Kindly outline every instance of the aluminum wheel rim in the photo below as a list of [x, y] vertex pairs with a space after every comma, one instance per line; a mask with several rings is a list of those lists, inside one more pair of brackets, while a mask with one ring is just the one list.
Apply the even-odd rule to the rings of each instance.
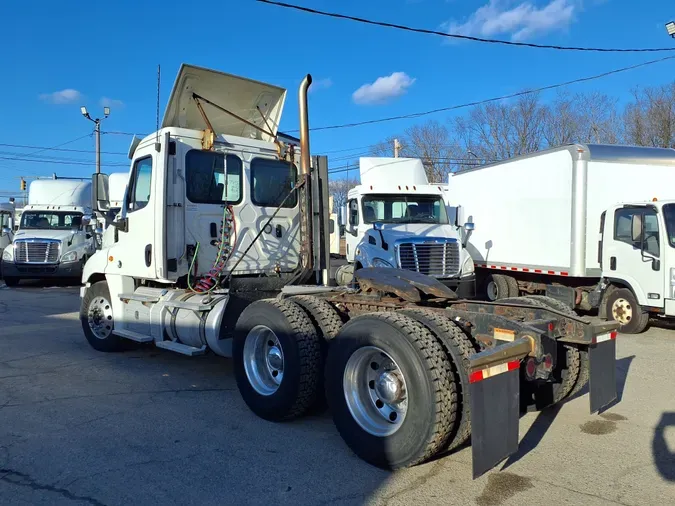
[[98, 296], [93, 298], [89, 305], [87, 314], [88, 324], [91, 331], [97, 339], [106, 339], [111, 335], [113, 328], [113, 315], [111, 305], [109, 301], [104, 297]]
[[278, 389], [283, 379], [284, 365], [283, 350], [276, 334], [268, 327], [264, 325], [259, 325], [251, 329], [247, 335], [244, 346], [243, 355], [244, 368], [250, 384], [255, 391], [261, 395], [268, 396], [274, 394]]
[[372, 435], [382, 437], [389, 436], [398, 431], [405, 419], [408, 407], [408, 397], [405, 379], [398, 364], [383, 350], [374, 346], [367, 346], [358, 349], [351, 355], [346, 364], [343, 377], [343, 386], [346, 402], [352, 416], [361, 428]]
[[614, 320], [619, 322], [625, 325], [629, 323], [632, 319], [632, 315], [633, 309], [631, 304], [627, 300], [623, 298], [619, 298], [613, 303], [612, 308], [612, 313]]
[[487, 295], [489, 300], [493, 301], [497, 300], [498, 295], [498, 291], [496, 283], [494, 281], [490, 281], [487, 285], [486, 292], [487, 290]]

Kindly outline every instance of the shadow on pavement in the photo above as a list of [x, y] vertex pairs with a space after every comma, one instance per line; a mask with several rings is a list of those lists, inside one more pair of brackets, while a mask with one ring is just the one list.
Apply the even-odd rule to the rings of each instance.
[[664, 412], [655, 430], [652, 445], [652, 451], [655, 463], [658, 471], [661, 476], [668, 481], [675, 482], [675, 452], [670, 450], [667, 443], [665, 435], [666, 429], [670, 427], [672, 432], [675, 433], [675, 412]]
[[[518, 461], [532, 450], [537, 447], [553, 423], [564, 403], [564, 402], [540, 411], [534, 422], [521, 441], [517, 452], [509, 457], [502, 467], [501, 471], [506, 469]], [[621, 402], [630, 366], [635, 356], [625, 357], [617, 360], [616, 365], [617, 373], [616, 377], [617, 399], [601, 410], [604, 412]], [[578, 397], [589, 394], [587, 385], [583, 389], [565, 402], [568, 402]], [[672, 462], [672, 470], [675, 474], [675, 462]], [[675, 417], [672, 424], [675, 425]]]

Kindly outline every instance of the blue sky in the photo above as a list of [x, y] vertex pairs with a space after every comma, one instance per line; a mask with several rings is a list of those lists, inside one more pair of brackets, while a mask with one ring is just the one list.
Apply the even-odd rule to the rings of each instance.
[[[149, 133], [155, 129], [156, 65], [162, 65], [162, 111], [182, 61], [268, 82], [290, 89], [281, 131], [297, 129], [297, 86], [305, 73], [311, 73], [317, 84], [310, 97], [310, 127], [340, 124], [420, 111], [472, 101], [595, 74], [663, 56], [658, 54], [584, 54], [463, 42], [316, 16], [246, 0], [190, 4], [175, 1], [57, 2], [35, 0], [31, 2], [5, 2], [2, 8], [3, 29], [0, 33], [0, 59], [5, 77], [0, 83], [0, 145], [53, 146], [88, 134], [93, 125], [80, 116], [79, 107], [85, 104], [93, 114], [101, 111], [103, 101], [112, 107], [112, 115], [104, 122], [103, 131]], [[675, 41], [667, 37], [663, 24], [675, 18], [673, 0], [370, 0], [297, 0], [297, 4], [380, 20], [496, 38], [548, 44], [615, 47], [675, 47]], [[47, 151], [35, 154], [66, 162], [62, 164], [6, 160], [32, 153], [34, 149], [0, 146], [0, 191], [19, 190], [18, 176], [60, 175], [88, 176], [93, 170], [93, 138], [85, 138], [62, 147], [91, 153]], [[344, 165], [344, 155], [364, 153], [365, 147], [425, 119], [448, 120], [451, 115], [442, 113], [423, 118], [314, 133], [311, 146], [314, 154], [355, 148], [328, 156], [334, 166]], [[667, 83], [675, 79], [675, 60], [569, 88], [573, 91], [599, 90], [626, 100], [632, 87]], [[102, 151], [126, 152], [131, 138], [107, 133], [102, 140]], [[104, 171], [124, 171], [127, 160], [124, 155], [103, 154]], [[92, 165], [68, 165], [73, 160]]]

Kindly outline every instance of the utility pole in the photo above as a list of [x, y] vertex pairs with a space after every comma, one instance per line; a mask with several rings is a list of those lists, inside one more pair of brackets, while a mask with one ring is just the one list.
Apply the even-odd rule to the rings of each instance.
[[97, 174], [101, 172], [100, 145], [100, 124], [102, 120], [107, 118], [110, 114], [110, 108], [106, 106], [104, 109], [104, 118], [99, 118], [93, 119], [89, 114], [85, 106], [81, 106], [81, 111], [82, 115], [87, 119], [91, 121], [96, 125], [94, 130], [95, 136], [96, 164], [96, 172]]
[[397, 158], [399, 157], [400, 151], [400, 147], [401, 147], [398, 139], [394, 139], [394, 157]]

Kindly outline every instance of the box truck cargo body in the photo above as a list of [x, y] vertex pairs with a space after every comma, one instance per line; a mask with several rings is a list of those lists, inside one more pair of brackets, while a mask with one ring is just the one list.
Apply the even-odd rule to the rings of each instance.
[[[600, 278], [617, 278], [617, 273], [628, 264], [645, 263], [642, 254], [646, 253], [633, 240], [634, 258], [609, 258], [603, 263], [602, 247], [609, 248], [608, 242], [621, 242], [622, 226], [630, 233], [632, 223], [614, 219], [615, 214], [625, 207], [657, 208], [663, 217], [658, 222], [663, 239], [669, 236], [665, 220], [668, 214], [662, 207], [668, 199], [675, 199], [675, 150], [667, 149], [621, 146], [576, 144], [561, 147], [450, 175], [446, 201], [451, 209], [458, 209], [457, 219], [475, 223], [475, 228], [467, 238], [467, 248], [474, 260], [479, 278], [479, 293], [493, 300], [517, 295], [521, 292], [557, 294], [577, 307], [593, 305], [586, 297], [597, 289]], [[641, 306], [654, 312], [665, 312], [665, 294], [641, 289], [642, 280], [633, 276], [632, 281], [615, 279], [617, 286], [629, 286]], [[650, 217], [643, 218], [644, 239], [648, 240]], [[602, 222], [611, 213], [613, 230], [604, 230], [610, 224]], [[661, 266], [662, 277], [670, 271]]]

